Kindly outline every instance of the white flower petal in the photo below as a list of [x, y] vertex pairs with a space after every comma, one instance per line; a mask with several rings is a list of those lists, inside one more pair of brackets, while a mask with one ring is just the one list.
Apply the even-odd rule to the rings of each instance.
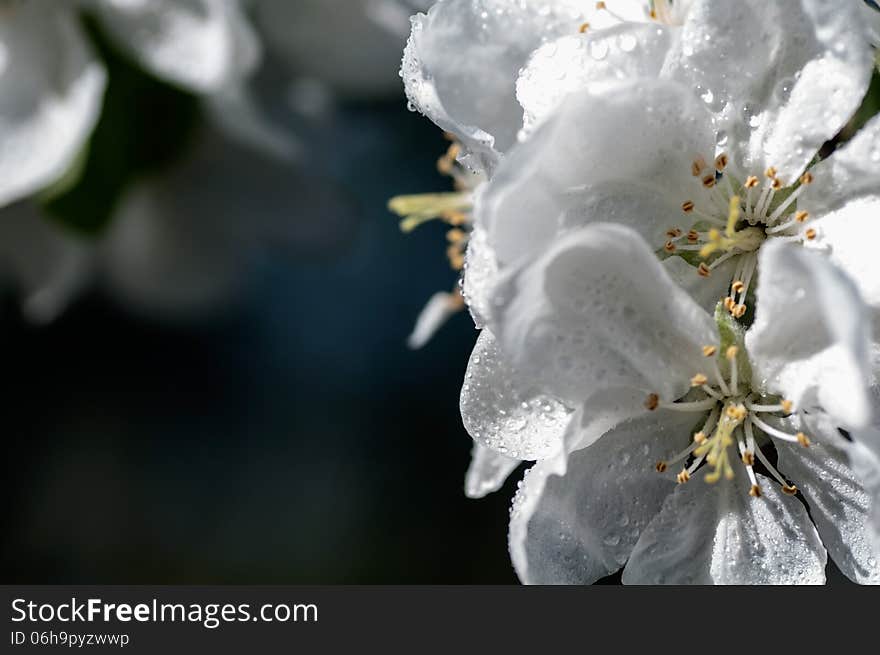
[[235, 0], [99, 0], [98, 6], [104, 26], [119, 45], [131, 51], [141, 65], [160, 77], [198, 93], [211, 93], [243, 78], [256, 67], [261, 56], [259, 40]]
[[404, 54], [402, 73], [409, 101], [443, 129], [455, 134], [467, 149], [476, 154], [487, 171], [493, 168], [499, 156], [512, 146], [522, 125], [522, 111], [514, 96], [517, 73], [532, 52], [545, 41], [567, 34], [576, 33], [584, 20], [584, 3], [577, 0], [521, 0], [513, 4], [507, 0], [439, 0], [426, 14], [414, 17], [412, 33]]
[[[880, 551], [880, 457], [873, 451], [861, 443], [855, 442], [848, 450], [848, 454], [852, 463], [854, 472], [858, 476], [870, 498], [870, 511], [866, 528], [873, 541], [874, 550]], [[880, 431], [874, 429], [871, 438], [880, 444]]]
[[47, 323], [58, 317], [85, 286], [92, 272], [93, 250], [88, 243], [60, 226], [54, 224], [30, 202], [21, 202], [3, 209], [0, 213], [0, 271], [11, 279], [22, 299], [22, 309], [25, 317], [36, 323]]
[[591, 86], [627, 78], [653, 78], [658, 76], [672, 39], [670, 30], [654, 24], [623, 24], [600, 31], [588, 30], [585, 34], [568, 35], [546, 44], [533, 53], [527, 64], [520, 73], [516, 87], [516, 95], [525, 112], [524, 128], [528, 133], [561, 104], [568, 95]]
[[681, 256], [672, 256], [662, 261], [663, 267], [669, 276], [681, 287], [687, 291], [696, 302], [710, 313], [714, 313], [717, 303], [728, 294], [731, 280], [735, 271], [736, 261], [731, 260], [715, 267], [709, 277], [699, 276], [697, 267], [690, 265]]
[[819, 0], [739, 0], [735, 2], [696, 0], [692, 5], [679, 42], [666, 65], [665, 74], [693, 85], [700, 94], [711, 95], [710, 106], [718, 111], [732, 143], [740, 145], [746, 170], [760, 171], [775, 165], [782, 180], [792, 183], [824, 143], [837, 134], [857, 109], [869, 85], [873, 61], [857, 4]]
[[441, 327], [454, 315], [463, 309], [463, 303], [460, 293], [437, 292], [429, 300], [417, 318], [414, 328], [407, 340], [408, 346], [413, 349], [418, 349], [426, 345]]
[[706, 366], [701, 347], [719, 341], [715, 323], [666, 273], [661, 263], [637, 234], [620, 225], [595, 224], [563, 237], [538, 260], [513, 271], [496, 288], [497, 309], [493, 326], [500, 343], [519, 368], [546, 391], [576, 404], [604, 389], [624, 388], [659, 394], [660, 398], [671, 403], [685, 394], [692, 376]]
[[758, 475], [763, 494], [759, 499], [748, 496], [748, 477], [741, 473], [732, 481], [723, 481], [710, 485], [698, 477], [679, 487], [666, 499], [660, 512], [642, 533], [623, 574], [624, 584], [823, 584], [825, 580], [826, 552], [805, 509], [798, 499], [782, 493], [777, 483]]
[[880, 5], [878, 5], [877, 0], [851, 0], [857, 3], [861, 11], [867, 27], [869, 36], [874, 47], [880, 46]]
[[106, 82], [106, 74], [86, 41], [75, 15], [65, 8], [48, 10], [44, 3], [21, 3], [9, 9], [0, 21], [0, 206], [24, 197], [54, 182], [68, 169], [86, 142], [98, 118]]
[[840, 208], [845, 203], [850, 202], [862, 196], [876, 196], [880, 187], [880, 116], [875, 116], [847, 143], [812, 168], [813, 182], [803, 193], [798, 205], [817, 216], [824, 212]]
[[465, 478], [465, 493], [467, 497], [474, 499], [481, 498], [500, 489], [510, 474], [521, 464], [521, 460], [516, 459], [502, 455], [475, 441], [472, 452], [472, 459]]
[[659, 511], [664, 499], [675, 487], [673, 478], [656, 473], [654, 465], [687, 445], [694, 429], [694, 418], [685, 414], [660, 410], [655, 413], [625, 422], [610, 430], [586, 428], [585, 441], [594, 441], [598, 433], [607, 432], [592, 445], [569, 455], [567, 462], [564, 456], [541, 462], [528, 471], [513, 502], [510, 527], [510, 548], [513, 564], [521, 580], [528, 584], [589, 584], [620, 569], [625, 563], [642, 530]]
[[479, 226], [475, 226], [470, 235], [465, 256], [465, 264], [463, 272], [462, 292], [476, 326], [482, 329], [490, 313], [490, 301], [491, 293], [498, 271], [498, 267], [494, 252], [488, 242], [488, 235], [484, 229]]
[[519, 374], [508, 362], [489, 330], [483, 330], [471, 355], [461, 394], [460, 407], [465, 428], [474, 440], [499, 453], [519, 459], [540, 459], [558, 452], [572, 412], [557, 400], [543, 393], [527, 378]]
[[830, 556], [845, 575], [859, 584], [880, 584], [880, 554], [874, 547], [872, 536], [868, 531], [868, 517], [871, 501], [860, 481], [852, 471], [843, 452], [816, 442], [809, 448], [776, 441], [779, 470], [799, 488], [808, 503], [811, 517]]
[[755, 322], [746, 335], [746, 344], [752, 363], [755, 388], [780, 393], [800, 407], [819, 406], [845, 427], [863, 427], [870, 420], [871, 410], [869, 394], [870, 366], [869, 347], [870, 325], [865, 307], [854, 284], [821, 255], [793, 245], [770, 241], [762, 246], [759, 267], [760, 272]]
[[880, 228], [880, 197], [876, 195], [857, 199], [811, 223], [811, 227], [817, 230], [817, 236], [814, 241], [808, 243], [809, 246], [826, 250], [832, 261], [849, 276], [859, 289], [862, 298], [873, 310], [875, 326], [880, 326], [880, 266], [880, 258], [874, 250], [874, 244], [870, 236]]
[[520, 144], [507, 156], [475, 206], [476, 221], [487, 229], [498, 259], [502, 266], [546, 246], [562, 231], [593, 222], [620, 222], [640, 232], [653, 247], [662, 248], [667, 230], [674, 225], [690, 227], [681, 205], [688, 200], [698, 202], [706, 196], [698, 178], [691, 176], [692, 161], [698, 156], [711, 158], [715, 145], [709, 114], [692, 93], [677, 84], [660, 80], [636, 80], [571, 94], [526, 142]]

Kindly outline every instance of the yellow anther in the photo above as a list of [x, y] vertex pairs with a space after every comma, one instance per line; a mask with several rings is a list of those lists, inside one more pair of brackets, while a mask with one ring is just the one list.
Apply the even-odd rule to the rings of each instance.
[[692, 377], [691, 382], [691, 387], [700, 387], [707, 384], [708, 380], [707, 376], [701, 373]]
[[782, 411], [786, 414], [791, 414], [793, 410], [793, 402], [789, 400], [782, 400], [781, 403]]
[[692, 162], [692, 166], [691, 170], [693, 177], [698, 177], [706, 167], [706, 162], [702, 157], [698, 157]]
[[726, 154], [722, 153], [717, 156], [715, 160], [715, 168], [719, 171], [723, 171], [727, 166], [729, 162], [729, 158]]
[[700, 263], [697, 269], [698, 274], [702, 277], [707, 278], [711, 275], [711, 269], [704, 263]]
[[655, 465], [655, 471], [659, 473], [664, 473], [667, 469], [667, 463], [663, 461], [658, 461]]
[[733, 237], [735, 233], [735, 227], [739, 220], [741, 212], [740, 199], [738, 196], [731, 196], [729, 203], [729, 212], [727, 224], [725, 232], [728, 237]]
[[677, 480], [678, 484], [683, 484], [687, 483], [690, 479], [690, 473], [684, 468], [677, 476]]
[[728, 296], [723, 299], [723, 305], [726, 310], [731, 313], [733, 312], [736, 305], [735, 301], [732, 297]]
[[687, 241], [692, 244], [697, 242], [699, 239], [699, 235], [697, 231], [695, 230], [690, 230], [687, 234]]
[[738, 304], [730, 313], [736, 318], [742, 318], [745, 314], [747, 310], [747, 306], [744, 304]]
[[691, 201], [687, 201], [682, 204], [682, 209], [684, 213], [691, 213], [695, 208], [695, 203]]
[[732, 345], [727, 348], [725, 353], [725, 357], [730, 361], [735, 360], [738, 354], [738, 350], [739, 350], [737, 346]]
[[702, 352], [705, 357], [711, 357], [715, 355], [717, 351], [716, 346], [711, 345], [707, 345], [702, 347]]
[[749, 466], [753, 466], [755, 458], [753, 453], [747, 450], [742, 453], [742, 461], [744, 465]]
[[809, 172], [805, 172], [800, 178], [800, 183], [803, 185], [808, 185], [812, 183], [814, 179], [813, 175]]
[[796, 212], [795, 216], [795, 220], [800, 223], [804, 223], [809, 217], [809, 212], [801, 210], [801, 211]]
[[772, 179], [776, 178], [778, 172], [776, 168], [772, 166], [765, 170], [765, 176], [770, 179]]
[[810, 241], [814, 240], [817, 236], [817, 232], [814, 228], [810, 228], [805, 231], [804, 235], [806, 239]]
[[668, 253], [673, 253], [676, 251], [676, 247], [674, 243], [670, 240], [671, 241], [667, 241], [664, 245], [664, 250]]
[[659, 405], [659, 397], [656, 393], [652, 393], [648, 395], [648, 396], [644, 404], [646, 408], [650, 411], [656, 410]]
[[693, 441], [698, 444], [703, 444], [707, 439], [706, 435], [701, 431], [698, 432], [693, 435]]
[[657, 13], [655, 10], [651, 9], [649, 12], [649, 16], [652, 20], [656, 20], [657, 18]]
[[598, 1], [600, 2], [596, 2], [596, 9], [598, 10], [602, 10], [606, 9], [606, 3], [603, 1]]
[[705, 188], [709, 189], [714, 187], [716, 183], [715, 175], [713, 174], [711, 175], [707, 175], [702, 178], [702, 183]]
[[446, 237], [449, 242], [457, 244], [462, 242], [468, 237], [467, 233], [462, 230], [457, 228], [454, 228], [446, 232]]
[[798, 432], [796, 435], [797, 440], [800, 445], [806, 448], [810, 447], [811, 443], [808, 437], [802, 432]]
[[666, 232], [666, 236], [672, 239], [680, 237], [682, 234], [682, 230], [676, 227], [673, 227]]
[[590, 28], [590, 24], [589, 22], [584, 22], [580, 27], [578, 32], [582, 34], [587, 32]]
[[751, 189], [757, 187], [759, 184], [759, 178], [755, 176], [749, 176], [744, 183], [744, 187], [747, 189]]
[[786, 494], [792, 496], [796, 495], [798, 492], [798, 488], [794, 485], [784, 485], [781, 490]]
[[771, 188], [775, 191], [781, 190], [780, 189], [784, 186], [782, 181], [778, 178], [773, 178], [772, 182], [771, 183]]
[[731, 290], [736, 294], [740, 293], [744, 290], [745, 286], [744, 282], [740, 280], [735, 280], [731, 286]]
[[752, 484], [749, 493], [750, 497], [759, 498], [762, 496], [762, 492], [760, 486], [756, 484]]

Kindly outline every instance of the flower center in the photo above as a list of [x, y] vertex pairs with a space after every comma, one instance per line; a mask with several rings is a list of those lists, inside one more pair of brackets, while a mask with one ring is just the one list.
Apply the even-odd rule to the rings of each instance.
[[736, 345], [728, 345], [724, 350], [722, 358], [716, 345], [707, 345], [702, 349], [707, 362], [707, 373], [697, 373], [691, 380], [692, 389], [685, 397], [674, 402], [663, 402], [657, 394], [649, 394], [645, 404], [646, 408], [652, 411], [659, 409], [693, 413], [704, 417], [697, 424], [702, 426], [693, 435], [689, 446], [668, 459], [657, 462], [654, 467], [658, 473], [665, 474], [671, 465], [681, 462], [683, 466], [676, 476], [678, 484], [685, 484], [702, 468], [710, 469], [703, 478], [708, 483], [717, 483], [722, 477], [729, 480], [736, 476], [731, 451], [735, 445], [739, 460], [751, 482], [750, 495], [759, 498], [762, 492], [755, 473], [756, 460], [779, 483], [786, 494], [795, 495], [798, 489], [783, 477], [762, 450], [775, 440], [809, 446], [811, 441], [802, 431], [792, 434], [771, 425], [768, 421], [777, 418], [801, 417], [791, 401], [754, 392], [746, 382], [750, 376], [750, 366], [742, 348]]
[[709, 277], [716, 268], [731, 260], [737, 261], [730, 285], [730, 294], [723, 300], [726, 310], [739, 319], [746, 313], [746, 299], [757, 265], [757, 250], [769, 238], [802, 243], [817, 238], [817, 230], [810, 226], [811, 214], [797, 207], [797, 200], [814, 179], [811, 172], [804, 173], [794, 185], [788, 186], [778, 177], [776, 168], [770, 167], [764, 172], [763, 179], [753, 175], [739, 179], [728, 169], [729, 157], [723, 153], [716, 157], [711, 167], [702, 157], [693, 160], [691, 174], [699, 178], [704, 192], [698, 203], [689, 199], [682, 203], [682, 212], [697, 219], [690, 230], [686, 232], [677, 227], [669, 228], [663, 250], [666, 255], [678, 254], [697, 266], [698, 275]]

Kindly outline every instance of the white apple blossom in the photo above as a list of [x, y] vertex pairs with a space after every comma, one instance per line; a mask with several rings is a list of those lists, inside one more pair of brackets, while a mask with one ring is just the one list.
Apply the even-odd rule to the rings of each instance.
[[[489, 323], [473, 353], [462, 394], [462, 413], [469, 431], [482, 446], [510, 457], [542, 460], [527, 474], [514, 503], [511, 518], [511, 556], [521, 578], [527, 582], [592, 582], [625, 566], [624, 582], [823, 583], [827, 550], [844, 573], [857, 582], [878, 582], [880, 571], [868, 527], [869, 498], [849, 465], [848, 444], [837, 429], [864, 430], [871, 420], [869, 329], [860, 295], [848, 278], [821, 256], [779, 241], [761, 249], [757, 318], [746, 334], [725, 311], [714, 319], [683, 290], [634, 231], [619, 225], [597, 224], [573, 231], [553, 244], [536, 260], [526, 258], [502, 275]], [[811, 510], [813, 523], [801, 503], [792, 497], [799, 489]], [[499, 472], [485, 466], [487, 485]]]
[[95, 11], [109, 35], [132, 53], [144, 67], [167, 80], [199, 93], [212, 93], [230, 85], [253, 68], [259, 53], [256, 41], [234, 0], [165, 0], [146, 2], [142, 0], [87, 0], [61, 3], [52, 0], [5, 0], [0, 3], [0, 181], [0, 207], [38, 191], [60, 178], [78, 155], [98, 119], [107, 76], [82, 30], [78, 14], [84, 7]]

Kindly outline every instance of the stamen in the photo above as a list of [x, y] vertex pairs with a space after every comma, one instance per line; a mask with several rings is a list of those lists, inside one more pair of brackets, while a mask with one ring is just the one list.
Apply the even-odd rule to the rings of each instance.
[[701, 277], [708, 278], [711, 274], [711, 269], [703, 262], [701, 262], [698, 267], [697, 272]]
[[705, 375], [700, 373], [694, 376], [691, 380], [691, 387], [700, 387], [707, 384], [708, 379]]
[[815, 239], [817, 235], [817, 231], [812, 228], [810, 228], [805, 231], [804, 235], [807, 240], [811, 241]]
[[715, 358], [710, 359], [712, 366], [712, 372], [714, 375], [719, 387], [724, 395], [727, 396], [731, 395], [728, 387], [726, 382], [721, 374], [719, 367]]
[[590, 27], [590, 23], [588, 22], [584, 22], [579, 28], [579, 33], [583, 34], [587, 32], [588, 31]]
[[766, 456], [756, 444], [752, 428], [751, 421], [754, 417], [749, 417], [744, 424], [744, 428], [748, 442], [749, 449], [754, 453], [765, 468], [771, 475], [782, 487], [785, 493], [787, 487], [796, 489], [793, 485], [789, 485], [776, 468], [770, 462]]
[[794, 485], [785, 484], [787, 485], [783, 485], [782, 490], [785, 494], [792, 496], [796, 495], [798, 492], [798, 488]]
[[690, 230], [687, 234], [687, 238], [688, 242], [694, 244], [698, 242], [699, 238], [699, 233], [695, 230]]
[[646, 408], [650, 411], [656, 410], [659, 405], [659, 397], [656, 393], [652, 393], [648, 395], [648, 396], [644, 404]]
[[721, 153], [716, 157], [715, 162], [715, 166], [716, 170], [720, 172], [724, 170], [727, 166], [729, 162], [729, 158], [725, 153]]
[[704, 158], [701, 156], [695, 159], [692, 163], [691, 173], [693, 177], [699, 177], [704, 169], [706, 168], [706, 163]]
[[676, 250], [676, 245], [672, 242], [674, 241], [668, 240], [664, 245], [664, 250], [668, 253], [673, 254]]
[[702, 352], [705, 357], [711, 357], [715, 355], [717, 351], [716, 346], [711, 345], [707, 345], [702, 348]]
[[695, 207], [695, 203], [692, 201], [687, 201], [682, 204], [682, 210], [686, 213], [690, 213], [694, 211]]
[[805, 446], [809, 446], [809, 441], [806, 436], [802, 432], [792, 435], [770, 425], [753, 414], [751, 417], [752, 422], [769, 436], [774, 437], [786, 442], [793, 443], [798, 443]]

